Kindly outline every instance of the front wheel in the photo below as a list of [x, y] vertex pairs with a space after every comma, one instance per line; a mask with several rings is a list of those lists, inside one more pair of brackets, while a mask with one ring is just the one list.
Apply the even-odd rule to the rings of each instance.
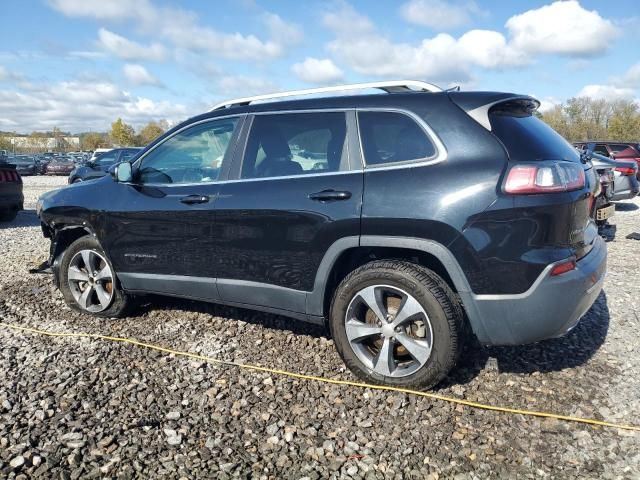
[[442, 380], [455, 365], [462, 345], [464, 316], [458, 297], [440, 277], [430, 270], [418, 265], [402, 261], [375, 261], [357, 268], [343, 280], [335, 292], [330, 313], [330, 329], [338, 352], [349, 369], [366, 382], [418, 389], [426, 389], [434, 386]]
[[129, 297], [120, 289], [112, 266], [108, 260], [106, 255], [96, 240], [88, 236], [82, 237], [71, 244], [64, 253], [60, 264], [59, 277], [60, 289], [68, 306], [83, 313], [104, 317], [123, 317], [129, 306]]

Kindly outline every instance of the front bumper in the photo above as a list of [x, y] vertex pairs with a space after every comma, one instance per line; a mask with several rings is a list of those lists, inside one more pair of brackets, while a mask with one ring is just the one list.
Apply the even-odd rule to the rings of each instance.
[[475, 320], [472, 324], [475, 333], [481, 343], [487, 345], [518, 345], [531, 343], [564, 335], [576, 325], [580, 319], [590, 308], [601, 292], [606, 270], [607, 251], [605, 241], [598, 235], [591, 251], [577, 263], [576, 269], [557, 276], [549, 276], [553, 265], [546, 268], [529, 290], [521, 294], [507, 295], [470, 295], [465, 306], [472, 311]]

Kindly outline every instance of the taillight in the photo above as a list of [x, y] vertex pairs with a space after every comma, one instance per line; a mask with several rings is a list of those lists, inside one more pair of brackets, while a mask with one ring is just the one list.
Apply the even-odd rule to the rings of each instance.
[[564, 192], [582, 189], [585, 185], [585, 174], [581, 165], [576, 163], [559, 161], [541, 162], [534, 164], [517, 164], [511, 167], [504, 182], [504, 192], [512, 194], [530, 194], [560, 192]]
[[619, 172], [624, 176], [631, 176], [636, 174], [637, 171], [638, 170], [630, 167], [615, 167], [615, 170]]
[[576, 262], [573, 258], [572, 260], [557, 264], [552, 269], [550, 273], [551, 276], [557, 276], [575, 269], [576, 267]]

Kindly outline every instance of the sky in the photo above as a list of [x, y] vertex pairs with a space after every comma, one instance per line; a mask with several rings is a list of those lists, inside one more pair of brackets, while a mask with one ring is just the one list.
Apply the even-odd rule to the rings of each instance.
[[626, 98], [640, 101], [640, 2], [634, 0], [499, 1], [495, 0], [333, 0], [323, 1], [207, 0], [1, 0], [0, 15], [0, 130], [24, 133], [58, 127], [68, 132], [106, 131], [117, 117], [137, 127], [151, 120], [167, 119], [172, 124], [206, 111], [221, 100], [284, 90], [390, 79], [422, 79], [446, 87], [458, 85], [465, 90], [499, 90], [533, 95], [541, 100], [543, 110], [577, 95], [611, 99]]

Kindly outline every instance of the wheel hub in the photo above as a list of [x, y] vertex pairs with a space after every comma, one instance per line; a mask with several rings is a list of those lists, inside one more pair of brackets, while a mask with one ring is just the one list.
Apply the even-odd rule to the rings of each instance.
[[415, 298], [401, 289], [387, 285], [375, 285], [364, 288], [355, 294], [347, 308], [345, 320], [345, 328], [350, 345], [357, 357], [366, 367], [379, 374], [392, 377], [403, 377], [413, 374], [425, 364], [430, 357], [433, 340], [433, 331], [425, 310]]

